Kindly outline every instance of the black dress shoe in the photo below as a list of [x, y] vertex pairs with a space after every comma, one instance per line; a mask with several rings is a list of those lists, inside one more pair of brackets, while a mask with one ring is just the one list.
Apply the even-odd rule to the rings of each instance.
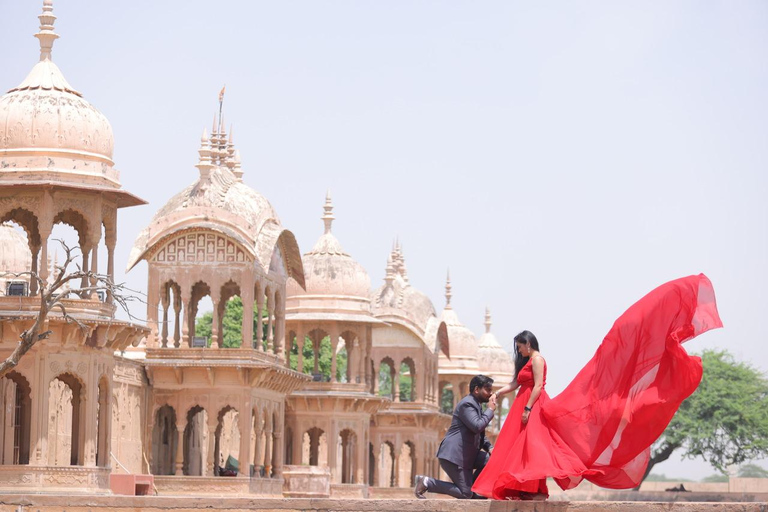
[[415, 482], [414, 493], [415, 497], [419, 499], [426, 499], [424, 494], [427, 490], [427, 486], [426, 481], [427, 477], [422, 475], [417, 475], [415, 478]]

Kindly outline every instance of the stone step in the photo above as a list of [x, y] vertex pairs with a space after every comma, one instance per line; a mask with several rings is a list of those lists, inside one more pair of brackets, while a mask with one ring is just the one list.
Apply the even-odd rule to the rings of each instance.
[[207, 510], [234, 512], [451, 512], [711, 512], [768, 512], [768, 506], [765, 502], [747, 503], [654, 502], [609, 502], [599, 501], [570, 502], [566, 501], [526, 502], [475, 500], [384, 500], [287, 499], [244, 497], [164, 497], [41, 495], [0, 495], [0, 512], [191, 512]]

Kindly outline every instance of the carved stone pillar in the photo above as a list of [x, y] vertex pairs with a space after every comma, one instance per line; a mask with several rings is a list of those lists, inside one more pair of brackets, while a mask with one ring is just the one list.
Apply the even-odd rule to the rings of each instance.
[[[44, 284], [44, 287], [48, 285], [49, 270], [48, 257], [48, 242], [52, 229], [52, 222], [50, 218], [47, 219], [41, 216], [39, 219], [39, 224], [38, 228], [40, 233], [41, 241], [41, 253], [39, 267], [39, 274], [40, 278]], [[50, 194], [46, 193], [46, 197]]]
[[240, 434], [239, 460], [240, 464], [240, 468], [239, 469], [240, 475], [250, 476], [250, 466], [249, 462], [251, 459], [250, 451], [251, 445], [250, 441], [251, 439], [252, 409], [249, 403], [246, 403], [246, 407], [243, 408], [239, 414], [238, 419]]
[[[190, 327], [190, 308], [191, 298], [190, 296], [191, 292], [187, 290], [182, 290], [182, 300], [184, 313], [183, 317], [182, 326], [182, 346], [191, 348]], [[194, 317], [191, 318], [194, 320]]]
[[166, 349], [168, 345], [168, 333], [169, 335], [168, 326], [168, 319], [169, 315], [168, 315], [170, 304], [170, 296], [169, 298], [170, 291], [169, 286], [165, 285], [161, 290], [161, 304], [163, 312], [162, 320], [161, 335], [161, 346]]
[[262, 313], [264, 305], [264, 293], [261, 285], [256, 285], [257, 322], [256, 335], [255, 337], [257, 350], [262, 351], [264, 350], [263, 339], [264, 341], [263, 322], [263, 318]]
[[[82, 267], [83, 271], [89, 271], [90, 254], [92, 251], [92, 247], [86, 243], [81, 249]], [[80, 284], [80, 288], [87, 288], [89, 285], [89, 280], [87, 275], [84, 275], [81, 280]], [[81, 298], [86, 299], [88, 298], [90, 294], [86, 293], [85, 294], [81, 294]]]
[[216, 285], [211, 285], [211, 298], [213, 305], [211, 332], [211, 349], [219, 349], [219, 334], [221, 318], [220, 303], [221, 296], [220, 287]]
[[[253, 330], [254, 308], [254, 287], [252, 277], [248, 276], [241, 288], [241, 297], [243, 308], [243, 314], [241, 330], [242, 336], [242, 341], [241, 348], [253, 349]], [[248, 436], [250, 439], [250, 430]]]
[[[91, 244], [92, 248], [91, 253], [91, 271], [90, 286], [93, 288], [100, 285], [96, 277], [99, 272], [98, 261], [98, 249], [101, 238], [101, 224], [99, 221], [98, 228], [93, 230], [93, 236]], [[98, 294], [96, 288], [90, 291], [90, 298], [93, 300], [98, 300]]]
[[391, 481], [391, 487], [399, 487], [400, 463], [400, 457], [402, 453], [402, 445], [400, 448], [394, 452], [393, 469], [393, 473]]
[[374, 365], [374, 370], [373, 381], [374, 385], [373, 387], [374, 395], [379, 395], [380, 389], [380, 385], [378, 376], [380, 372], [380, 363], [378, 363]]
[[261, 436], [263, 429], [262, 423], [263, 417], [260, 410], [256, 414], [254, 421], [255, 440], [254, 453], [254, 476], [258, 478], [261, 476], [260, 470], [264, 463], [261, 441]]
[[399, 368], [392, 368], [391, 375], [392, 384], [393, 402], [398, 403], [400, 402], [400, 375]]
[[380, 486], [380, 451], [377, 452], [374, 448], [374, 457], [373, 480], [373, 486], [378, 487]]
[[331, 382], [337, 382], [337, 349], [339, 341], [339, 331], [338, 326], [334, 325], [330, 328], [330, 332], [329, 334], [330, 338], [332, 358], [331, 365]]
[[289, 462], [294, 465], [302, 465], [303, 445], [303, 432], [298, 423], [294, 427], [292, 432], [293, 436], [293, 451], [292, 449], [293, 460]]
[[[207, 426], [208, 430], [208, 449], [205, 474], [207, 476], [214, 476], [213, 470], [214, 466], [214, 462], [217, 455], [215, 452], [216, 442], [215, 436], [216, 426], [215, 424], [211, 424], [209, 418], [209, 422]], [[215, 418], [215, 414], [211, 416]]]
[[274, 446], [273, 449], [273, 456], [274, 464], [272, 474], [273, 478], [282, 478], [285, 449], [284, 444], [284, 437], [282, 428], [275, 428], [273, 435]]
[[271, 353], [274, 352], [275, 347], [274, 344], [274, 316], [275, 312], [274, 301], [275, 295], [274, 291], [270, 290], [270, 294], [267, 300], [268, 321], [267, 332], [267, 351]]
[[265, 437], [264, 460], [264, 469], [266, 478], [271, 478], [272, 474], [272, 460], [273, 438], [273, 433], [272, 428], [271, 421], [269, 418], [267, 421], [267, 426], [265, 429]]
[[158, 346], [159, 334], [158, 308], [160, 301], [160, 296], [161, 292], [158, 273], [157, 269], [150, 267], [149, 272], [149, 283], [147, 297], [147, 322], [151, 332], [147, 338], [147, 348], [155, 348]]
[[173, 303], [175, 319], [174, 326], [174, 347], [178, 349], [181, 345], [181, 336], [182, 320], [181, 316], [182, 300], [178, 289], [174, 289], [173, 296]]
[[[181, 421], [177, 422], [177, 445], [175, 461], [175, 475], [179, 476], [183, 476], [184, 452], [184, 433], [186, 429], [186, 418], [184, 417]], [[180, 413], [177, 418], [181, 417]]]
[[[113, 229], [107, 229], [105, 232], [105, 241], [108, 253], [107, 272], [110, 283], [114, 283], [114, 255], [116, 244], [116, 234]], [[108, 289], [106, 299], [109, 304], [113, 304], [113, 296], [112, 291]]]
[[[34, 275], [38, 275], [38, 262], [40, 249], [40, 245], [32, 245], [31, 248], [32, 257], [31, 266], [31, 270]], [[30, 296], [36, 296], [39, 290], [38, 281], [34, 277], [30, 277], [29, 292]]]

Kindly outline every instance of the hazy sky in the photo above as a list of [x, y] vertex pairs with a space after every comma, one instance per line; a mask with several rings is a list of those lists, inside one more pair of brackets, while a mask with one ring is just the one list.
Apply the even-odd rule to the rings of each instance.
[[[225, 120], [234, 125], [235, 143], [241, 149], [245, 182], [266, 196], [306, 253], [322, 232], [321, 213], [326, 189], [331, 189], [336, 209], [334, 231], [347, 251], [367, 268], [375, 287], [382, 282], [387, 256], [396, 235], [402, 242], [412, 284], [427, 293], [441, 310], [446, 270], [450, 266], [454, 306], [464, 324], [480, 335], [486, 304], [493, 310], [493, 332], [508, 349], [515, 333], [526, 328], [537, 334], [549, 365], [548, 390], [553, 395], [561, 391], [594, 352], [615, 319], [646, 292], [668, 280], [703, 271], [713, 280], [725, 329], [703, 335], [686, 346], [691, 352], [717, 346], [768, 371], [768, 205], [768, 3], [758, 1], [556, 2], [197, 1], [88, 2], [84, 0], [55, 1], [57, 41], [52, 55], [70, 83], [111, 120], [116, 140], [115, 160], [124, 188], [148, 200], [150, 205], [120, 211], [117, 266], [121, 274], [136, 235], [171, 196], [194, 180], [200, 132], [211, 124], [219, 90], [226, 83]], [[0, 0], [0, 90], [18, 85], [36, 61], [39, 0]], [[714, 472], [705, 463], [674, 461], [659, 466], [655, 472], [698, 478]], [[146, 263], [126, 276], [131, 286], [146, 289]]]

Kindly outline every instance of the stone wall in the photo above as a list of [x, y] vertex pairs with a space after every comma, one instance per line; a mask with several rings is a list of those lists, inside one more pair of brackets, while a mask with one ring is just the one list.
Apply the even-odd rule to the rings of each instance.
[[[125, 473], [127, 468], [129, 473], [149, 473], [143, 452], [146, 427], [146, 395], [147, 383], [143, 368], [138, 362], [116, 357], [115, 362], [112, 396], [113, 401], [112, 416], [112, 452], [114, 456], [111, 460], [112, 471], [116, 473]], [[115, 457], [121, 464], [115, 463]]]

